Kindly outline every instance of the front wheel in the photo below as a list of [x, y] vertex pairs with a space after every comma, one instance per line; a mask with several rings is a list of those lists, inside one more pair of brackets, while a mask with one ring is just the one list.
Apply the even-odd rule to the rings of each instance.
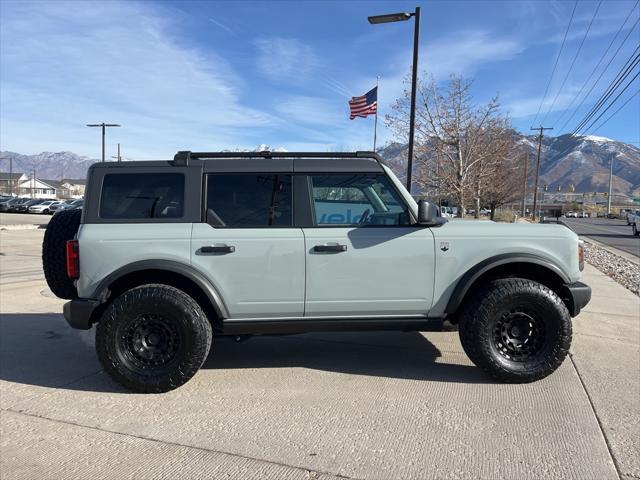
[[185, 292], [167, 285], [151, 284], [137, 287], [123, 293], [112, 302], [103, 314], [96, 331], [96, 347], [99, 358], [105, 370], [114, 380], [131, 390], [142, 393], [157, 393], [170, 391], [182, 385], [192, 378], [206, 360], [212, 341], [211, 324], [197, 302]]
[[473, 363], [493, 377], [502, 381], [514, 383], [527, 383], [546, 377], [559, 367], [568, 353], [572, 336], [571, 317], [563, 301], [547, 287], [531, 280], [515, 278], [492, 280], [487, 286], [476, 292], [464, 308], [460, 321], [459, 334], [463, 348]]

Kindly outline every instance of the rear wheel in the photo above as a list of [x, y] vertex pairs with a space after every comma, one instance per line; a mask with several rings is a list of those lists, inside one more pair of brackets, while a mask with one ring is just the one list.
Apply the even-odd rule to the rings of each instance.
[[521, 383], [534, 381], [546, 377], [558, 368], [568, 353], [571, 342], [572, 330], [570, 315], [562, 300], [550, 289], [534, 281], [515, 278], [493, 280], [487, 286], [476, 293], [465, 307], [461, 317], [459, 329], [462, 346], [473, 363], [495, 378], [506, 382]]
[[142, 393], [158, 393], [172, 390], [182, 385], [195, 375], [206, 359], [212, 342], [212, 327], [198, 303], [183, 291], [167, 285], [153, 284], [140, 286], [125, 292], [114, 300], [105, 311], [96, 329], [96, 347], [99, 359], [108, 374], [117, 382], [131, 390]]

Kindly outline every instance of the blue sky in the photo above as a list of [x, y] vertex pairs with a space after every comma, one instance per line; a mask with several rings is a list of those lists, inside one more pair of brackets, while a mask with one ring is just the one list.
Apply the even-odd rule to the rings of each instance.
[[[205, 150], [253, 148], [262, 143], [292, 150], [334, 150], [371, 149], [373, 118], [348, 120], [348, 98], [367, 92], [380, 74], [380, 111], [383, 116], [403, 90], [402, 78], [410, 71], [413, 22], [369, 26], [366, 15], [412, 10], [417, 4], [423, 7], [420, 68], [443, 82], [454, 72], [474, 79], [473, 97], [481, 103], [497, 93], [516, 128], [527, 132], [535, 116], [573, 8], [574, 1], [471, 1], [385, 2], [381, 1], [217, 2], [20, 1], [2, 0], [0, 4], [0, 149], [28, 153], [69, 150], [96, 158], [100, 155], [99, 131], [83, 125], [103, 121], [123, 124], [108, 133], [108, 155], [115, 155], [116, 143], [121, 142], [125, 158], [170, 158], [178, 149]], [[589, 109], [640, 42], [640, 24], [636, 27], [595, 89], [563, 131], [559, 129], [574, 111], [565, 111], [634, 5], [636, 0], [604, 0], [580, 54], [562, 90], [558, 91], [599, 2], [583, 0], [579, 4], [542, 111], [543, 118], [556, 95], [557, 99], [544, 124], [555, 125], [554, 135], [569, 132]], [[587, 132], [624, 141], [640, 142], [640, 95], [636, 97], [600, 130]], [[606, 63], [640, 15], [638, 5], [606, 58]], [[392, 133], [379, 118], [379, 140], [393, 141]], [[634, 95], [640, 84], [637, 80], [621, 99]]]

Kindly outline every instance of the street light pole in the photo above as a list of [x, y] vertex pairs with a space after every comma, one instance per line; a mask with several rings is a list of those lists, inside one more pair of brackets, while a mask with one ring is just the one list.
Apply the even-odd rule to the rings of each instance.
[[607, 213], [608, 217], [611, 213], [612, 193], [612, 180], [613, 174], [614, 158], [612, 155], [610, 163], [609, 185], [608, 190], [607, 209]]
[[119, 127], [122, 125], [116, 124], [109, 124], [102, 122], [104, 123], [96, 124], [88, 124], [85, 126], [92, 127], [101, 127], [102, 131], [102, 162], [105, 162], [105, 145], [106, 127]]
[[419, 35], [420, 17], [421, 8], [417, 6], [414, 12], [405, 12], [373, 16], [368, 17], [369, 23], [374, 24], [386, 23], [402, 21], [406, 21], [413, 17], [415, 18], [414, 29], [413, 61], [412, 68], [412, 85], [411, 94], [408, 154], [407, 177], [407, 190], [411, 193], [412, 177], [412, 173], [414, 146], [415, 124], [416, 96], [417, 85], [418, 67]]

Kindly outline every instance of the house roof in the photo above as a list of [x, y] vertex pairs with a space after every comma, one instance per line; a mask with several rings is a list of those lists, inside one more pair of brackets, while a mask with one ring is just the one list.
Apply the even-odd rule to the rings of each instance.
[[86, 179], [68, 179], [66, 178], [62, 180], [62, 183], [65, 184], [65, 183], [75, 185], [86, 185]]
[[41, 181], [39, 182], [45, 183], [56, 189], [60, 189], [63, 188], [62, 185], [62, 181], [56, 180], [42, 179], [38, 179]]
[[14, 180], [18, 180], [25, 174], [21, 173], [14, 173], [4, 172], [0, 172], [0, 181], [5, 181]]

